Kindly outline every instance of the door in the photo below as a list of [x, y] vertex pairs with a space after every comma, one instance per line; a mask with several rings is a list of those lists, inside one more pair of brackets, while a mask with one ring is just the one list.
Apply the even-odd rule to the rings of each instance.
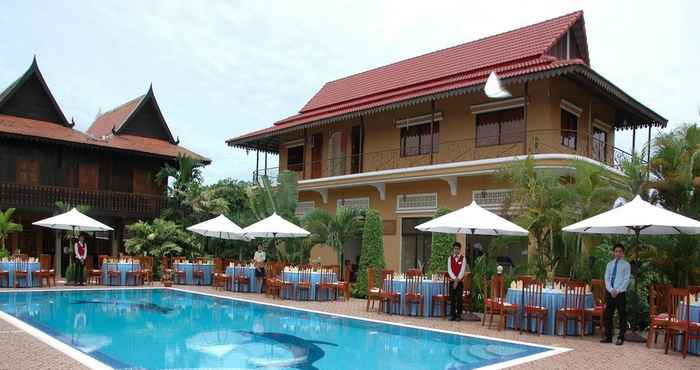
[[79, 188], [82, 190], [92, 190], [96, 191], [98, 188], [98, 168], [97, 164], [92, 164], [80, 163], [79, 166]]
[[405, 273], [408, 269], [417, 268], [421, 268], [424, 272], [427, 267], [431, 253], [432, 239], [432, 233], [422, 231], [415, 229], [415, 226], [430, 220], [430, 218], [424, 218], [401, 218], [401, 271]]
[[352, 126], [351, 143], [351, 173], [358, 173], [362, 171], [362, 159], [363, 133], [362, 126]]
[[601, 162], [607, 162], [607, 132], [600, 129], [594, 126], [593, 133], [592, 145], [593, 157], [594, 159]]
[[323, 159], [323, 138], [322, 134], [318, 133], [312, 136], [312, 161], [311, 178], [318, 178], [322, 177]]
[[346, 170], [346, 160], [345, 135], [340, 131], [332, 134], [329, 140], [329, 176], [335, 176], [344, 175]]

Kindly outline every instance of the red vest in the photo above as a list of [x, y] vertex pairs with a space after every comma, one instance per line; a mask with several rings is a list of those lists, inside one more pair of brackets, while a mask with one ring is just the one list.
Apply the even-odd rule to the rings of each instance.
[[85, 253], [85, 248], [86, 248], [84, 243], [80, 242], [77, 243], [78, 247], [78, 256], [83, 256]]
[[464, 257], [459, 255], [456, 259], [454, 256], [450, 256], [450, 264], [451, 272], [452, 272], [454, 276], [459, 276], [460, 273], [464, 262]]

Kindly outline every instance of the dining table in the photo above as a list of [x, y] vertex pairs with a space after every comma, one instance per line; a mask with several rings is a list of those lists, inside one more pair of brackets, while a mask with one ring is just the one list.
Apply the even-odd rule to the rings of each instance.
[[[565, 294], [563, 289], [547, 288], [542, 289], [542, 305], [548, 309], [548, 314], [543, 333], [550, 335], [554, 335], [556, 315], [557, 311], [564, 306]], [[506, 302], [522, 306], [522, 289], [512, 287], [508, 289], [506, 296]], [[593, 308], [593, 294], [587, 291], [584, 301], [584, 308]], [[573, 335], [578, 332], [578, 325], [572, 319], [568, 323], [568, 331], [569, 335]], [[592, 322], [586, 322], [585, 334], [592, 334]], [[507, 325], [510, 328], [515, 328], [513, 316], [508, 316]], [[530, 319], [530, 331], [537, 331], [535, 319], [534, 318]], [[521, 326], [526, 324], [525, 314], [519, 313], [521, 322]], [[562, 334], [564, 328], [562, 327], [559, 334]]]
[[203, 271], [203, 280], [200, 285], [212, 285], [212, 276], [214, 269], [214, 265], [211, 263], [189, 263], [182, 262], [176, 263], [174, 265], [176, 271], [185, 271], [185, 285], [194, 285], [193, 271]]
[[[283, 271], [281, 275], [282, 280], [290, 282], [293, 284], [293, 290], [291, 291], [288, 289], [283, 289], [282, 294], [283, 299], [296, 299], [295, 291], [296, 292], [300, 277], [300, 271]], [[311, 287], [309, 295], [309, 299], [313, 300], [317, 300], [317, 298], [322, 298], [316, 296], [316, 286], [321, 280], [321, 272], [317, 271], [312, 271], [310, 274]], [[331, 273], [330, 278], [331, 282], [337, 282], [337, 277], [335, 273]], [[330, 299], [330, 297], [325, 296], [324, 298]]]
[[[257, 292], [257, 282], [255, 276], [255, 268], [251, 266], [227, 266], [225, 273], [226, 275], [232, 277], [237, 274], [241, 274], [247, 277], [250, 282], [250, 287], [249, 285], [250, 292]], [[236, 289], [236, 285], [230, 280], [226, 285], [226, 290], [233, 291]]]
[[[35, 282], [33, 279], [33, 274], [40, 270], [40, 263], [38, 262], [3, 261], [0, 261], [0, 271], [7, 271], [9, 274], [9, 278], [8, 287], [15, 287], [15, 271], [24, 269], [28, 272], [27, 281], [21, 280], [20, 279], [18, 287], [30, 287], [39, 286], [40, 282], [38, 279]], [[5, 281], [0, 280], [0, 284], [4, 287]]]
[[412, 304], [409, 308], [411, 312], [406, 312], [405, 299], [407, 288], [407, 280], [400, 278], [395, 278], [392, 283], [393, 291], [395, 292], [399, 292], [401, 297], [401, 304], [400, 313], [406, 315], [421, 315], [425, 317], [430, 317], [432, 314], [432, 295], [443, 294], [449, 295], [449, 291], [443, 291], [444, 285], [444, 281], [441, 279], [437, 280], [425, 279], [421, 279], [420, 294], [422, 294], [423, 304], [423, 312], [418, 313], [419, 307], [417, 304]]
[[113, 285], [115, 282], [110, 281], [108, 271], [118, 271], [120, 276], [119, 280], [116, 285], [125, 286], [127, 285], [127, 273], [133, 271], [141, 271], [141, 266], [139, 262], [103, 262], [101, 268], [103, 284], [106, 285]]
[[[689, 321], [697, 323], [700, 322], [700, 302], [696, 301], [695, 303], [691, 301], [690, 308], [690, 316]], [[688, 354], [700, 355], [700, 340], [690, 340], [688, 347]], [[679, 351], [682, 349], [682, 341], [678, 340], [675, 348]], [[679, 308], [679, 312], [684, 312], [686, 307], [682, 304]], [[679, 315], [679, 318], [683, 319], [684, 313], [681, 315]]]

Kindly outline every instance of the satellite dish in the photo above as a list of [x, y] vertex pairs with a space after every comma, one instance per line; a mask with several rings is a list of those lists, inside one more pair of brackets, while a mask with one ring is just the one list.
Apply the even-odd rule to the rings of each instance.
[[615, 201], [613, 205], [613, 209], [620, 207], [626, 204], [626, 200], [622, 197], [618, 197]]
[[492, 71], [489, 76], [484, 87], [484, 91], [486, 95], [490, 98], [504, 98], [512, 96], [502, 85], [500, 80], [494, 71]]

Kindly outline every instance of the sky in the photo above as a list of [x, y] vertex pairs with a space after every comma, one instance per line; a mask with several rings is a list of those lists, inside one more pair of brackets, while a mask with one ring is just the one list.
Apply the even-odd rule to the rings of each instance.
[[[669, 120], [667, 131], [684, 123], [700, 121], [700, 48], [697, 19], [700, 9], [699, 1], [414, 1], [174, 1], [48, 1], [0, 0], [0, 46], [0, 90], [5, 88], [28, 68], [34, 54], [50, 89], [67, 117], [74, 117], [77, 129], [86, 130], [100, 110], [106, 111], [146, 92], [151, 83], [163, 115], [182, 145], [214, 160], [203, 171], [207, 184], [229, 177], [250, 181], [255, 165], [255, 154], [228, 147], [224, 140], [265, 127], [298, 111], [325, 82], [422, 54], [583, 9], [592, 68], [641, 102]], [[631, 131], [617, 132], [616, 145], [628, 151], [631, 145]], [[638, 130], [637, 142], [646, 141], [647, 133]], [[270, 157], [270, 165], [275, 167], [276, 157]]]

